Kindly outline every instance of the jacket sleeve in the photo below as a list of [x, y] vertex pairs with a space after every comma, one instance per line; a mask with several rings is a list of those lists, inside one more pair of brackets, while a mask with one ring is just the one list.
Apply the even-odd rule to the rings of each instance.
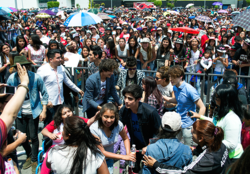
[[122, 82], [123, 78], [122, 77], [124, 73], [124, 71], [123, 69], [119, 75], [117, 83], [117, 85], [120, 89], [121, 92], [122, 88], [121, 90], [122, 87]]
[[45, 85], [41, 77], [37, 74], [38, 78], [38, 83], [37, 81], [38, 85], [38, 89], [41, 94], [42, 98], [41, 103], [43, 105], [47, 105], [48, 104], [48, 100], [49, 96]]
[[98, 103], [94, 101], [95, 96], [94, 95], [94, 89], [95, 91], [94, 86], [95, 85], [93, 81], [88, 78], [86, 82], [85, 91], [84, 97], [85, 97], [87, 102], [91, 105], [91, 107], [96, 108], [100, 105]]
[[115, 87], [114, 80], [115, 82], [113, 74], [110, 79], [110, 92], [116, 103], [117, 102], [120, 106], [122, 103], [122, 102], [119, 97], [117, 93], [117, 91]]
[[151, 123], [154, 123], [152, 130], [153, 128], [153, 131], [154, 136], [156, 136], [160, 127], [161, 121], [161, 119], [156, 109], [154, 107], [154, 109], [151, 115]]

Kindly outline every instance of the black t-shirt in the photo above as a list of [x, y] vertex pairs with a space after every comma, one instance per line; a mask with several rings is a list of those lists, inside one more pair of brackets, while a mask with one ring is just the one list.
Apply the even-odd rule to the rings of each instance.
[[127, 71], [126, 85], [127, 86], [134, 84], [137, 84], [137, 77], [136, 76], [137, 72], [135, 72], [135, 74], [133, 78], [130, 78], [128, 74], [128, 73]]
[[[241, 64], [246, 64], [250, 63], [250, 59], [247, 55], [246, 51], [244, 49], [240, 48], [241, 49], [238, 49], [235, 53], [233, 60], [238, 61], [238, 60], [241, 61]], [[243, 71], [241, 72], [248, 73], [248, 71], [249, 67], [244, 67], [240, 70]], [[236, 65], [236, 69], [239, 69], [238, 65], [237, 67]]]

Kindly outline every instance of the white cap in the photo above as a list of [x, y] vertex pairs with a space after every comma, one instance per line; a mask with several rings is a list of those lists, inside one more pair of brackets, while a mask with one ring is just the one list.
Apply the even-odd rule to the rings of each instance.
[[98, 29], [94, 26], [92, 26], [88, 28], [93, 29], [97, 30]]
[[123, 22], [122, 25], [127, 25], [128, 23], [127, 22]]
[[89, 30], [87, 30], [86, 33], [88, 33], [92, 34], [93, 33]]
[[76, 33], [74, 35], [73, 33], [73, 38], [78, 37], [80, 36], [78, 35], [80, 34]]
[[150, 43], [150, 42], [149, 38], [143, 38], [141, 41], [141, 43]]
[[135, 28], [133, 28], [134, 32], [139, 31]]
[[[165, 112], [165, 113], [162, 118], [162, 129], [167, 130], [165, 131], [175, 132], [181, 129], [182, 122], [181, 124], [181, 118], [180, 114], [179, 114], [175, 112]], [[165, 128], [165, 126], [168, 126], [172, 129]]]

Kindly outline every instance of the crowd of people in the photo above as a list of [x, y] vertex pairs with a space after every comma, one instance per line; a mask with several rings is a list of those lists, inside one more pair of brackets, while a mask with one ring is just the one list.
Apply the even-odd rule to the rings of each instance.
[[[232, 26], [232, 12], [245, 10], [228, 8], [228, 13], [219, 14], [216, 9], [186, 9], [173, 13], [158, 8], [147, 11], [118, 7], [122, 12], [116, 14], [115, 18], [92, 25], [80, 27], [65, 27], [64, 22], [69, 16], [66, 12], [62, 15], [44, 19], [38, 19], [33, 14], [28, 16], [26, 12], [16, 12], [11, 20], [1, 21], [0, 30], [0, 90], [10, 86], [16, 87], [15, 94], [0, 94], [0, 174], [9, 173], [20, 173], [21, 169], [31, 168], [32, 173], [36, 173], [39, 144], [39, 122], [45, 123], [41, 133], [51, 144], [44, 155], [40, 170], [40, 174], [77, 174], [114, 173], [114, 160], [120, 160], [120, 173], [126, 173], [126, 166], [131, 166], [134, 173], [150, 174], [159, 173], [178, 173], [199, 174], [203, 173], [228, 174], [245, 174], [250, 173], [247, 163], [250, 152], [250, 122], [249, 97], [250, 89], [248, 80], [250, 61], [250, 32], [239, 26]], [[27, 158], [24, 164], [19, 166], [16, 149], [20, 144], [24, 148]], [[176, 32], [171, 29], [180, 27], [188, 27], [197, 31], [193, 34], [186, 32]], [[84, 117], [74, 116], [74, 107], [78, 109], [78, 105], [82, 110]], [[211, 22], [200, 21], [193, 17], [202, 15], [209, 17]], [[204, 95], [211, 98], [208, 104], [200, 97]], [[138, 151], [130, 151], [133, 144]]]

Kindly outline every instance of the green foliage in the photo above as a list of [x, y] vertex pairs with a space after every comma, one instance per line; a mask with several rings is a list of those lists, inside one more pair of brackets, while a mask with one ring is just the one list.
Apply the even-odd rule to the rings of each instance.
[[77, 3], [76, 6], [79, 10], [80, 6], [79, 3], [78, 5]]
[[113, 6], [113, 8], [116, 8], [116, 6]]
[[158, 0], [154, 2], [154, 5], [158, 7], [161, 7], [162, 5], [162, 1], [160, 0]]
[[48, 8], [57, 7], [59, 7], [60, 3], [57, 1], [48, 1], [47, 4]]
[[220, 8], [216, 5], [213, 7], [216, 9]]
[[155, 2], [157, 0], [146, 0], [149, 2]]
[[[93, 0], [89, 0], [89, 9], [94, 7], [94, 3]], [[92, 6], [91, 4], [92, 2]]]
[[249, 6], [250, 4], [250, 0], [246, 0], [246, 2]]
[[172, 8], [174, 7], [174, 4], [170, 3], [167, 3], [167, 7]]
[[100, 6], [100, 4], [96, 4], [95, 3], [94, 8], [99, 8]]
[[105, 6], [105, 3], [101, 3], [101, 6]]

